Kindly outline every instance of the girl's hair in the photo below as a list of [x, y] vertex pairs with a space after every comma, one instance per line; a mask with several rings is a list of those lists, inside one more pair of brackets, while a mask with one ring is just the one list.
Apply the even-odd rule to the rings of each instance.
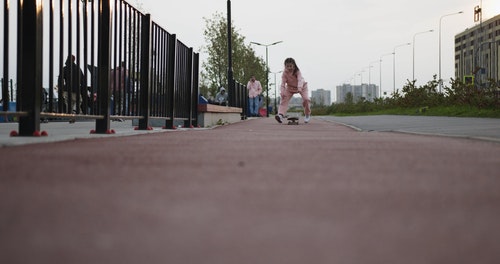
[[286, 58], [284, 62], [285, 67], [287, 63], [288, 64], [293, 64], [295, 67], [293, 74], [296, 75], [296, 74], [299, 70], [299, 69], [294, 59], [292, 58]]

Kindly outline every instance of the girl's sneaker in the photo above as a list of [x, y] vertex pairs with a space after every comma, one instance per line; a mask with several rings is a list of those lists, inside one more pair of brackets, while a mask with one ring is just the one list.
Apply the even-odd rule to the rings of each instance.
[[281, 114], [279, 114], [275, 116], [275, 119], [280, 123], [282, 123], [284, 119], [284, 116]]
[[310, 121], [311, 115], [306, 115], [304, 119], [304, 122], [307, 123]]

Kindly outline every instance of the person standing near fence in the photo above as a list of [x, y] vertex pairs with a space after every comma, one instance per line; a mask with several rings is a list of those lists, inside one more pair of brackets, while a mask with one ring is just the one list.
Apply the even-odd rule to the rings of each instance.
[[[75, 62], [75, 55], [70, 55], [67, 59], [64, 66], [63, 71], [62, 81], [58, 82], [63, 85], [63, 96], [67, 112], [72, 112], [73, 114], [86, 113], [81, 106], [83, 103], [82, 97], [82, 93], [86, 93], [85, 84], [85, 80], [84, 75], [82, 71]], [[71, 94], [71, 98], [68, 98], [68, 92], [72, 93]], [[69, 108], [68, 101], [72, 102], [71, 103]], [[79, 105], [77, 111], [77, 104]]]
[[111, 71], [110, 89], [113, 99], [114, 107], [112, 113], [119, 115], [127, 115], [129, 108], [128, 106], [130, 89], [130, 82], [128, 72], [125, 66], [125, 62], [123, 60], [119, 66], [112, 70]]
[[256, 80], [254, 75], [252, 75], [247, 85], [249, 100], [249, 107], [250, 115], [251, 117], [255, 117], [259, 116], [258, 109], [259, 111], [260, 103], [260, 95], [262, 92], [262, 88], [261, 83], [257, 80]]

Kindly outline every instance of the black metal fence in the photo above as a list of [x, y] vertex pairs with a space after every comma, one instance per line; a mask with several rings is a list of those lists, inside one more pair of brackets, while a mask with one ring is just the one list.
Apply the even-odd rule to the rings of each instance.
[[[165, 128], [173, 128], [175, 120], [182, 120], [185, 126], [197, 126], [197, 114], [199, 55], [168, 32], [152, 21], [149, 14], [143, 14], [124, 0], [18, 0], [15, 8], [9, 7], [9, 0], [4, 0], [3, 11], [3, 42], [2, 105], [1, 114], [17, 117], [19, 122], [19, 135], [29, 136], [40, 129], [40, 122], [44, 119], [96, 119], [96, 133], [109, 133], [111, 119], [139, 119], [139, 129], [149, 129], [151, 119], [165, 120]], [[16, 112], [9, 111], [9, 105], [14, 100], [16, 104]], [[12, 21], [17, 21], [17, 25], [12, 25]]]
[[233, 80], [233, 85], [229, 85], [229, 104], [232, 106], [242, 108], [243, 111], [241, 115], [242, 120], [247, 118], [248, 116], [248, 102], [249, 104], [248, 96], [247, 87], [244, 85]]

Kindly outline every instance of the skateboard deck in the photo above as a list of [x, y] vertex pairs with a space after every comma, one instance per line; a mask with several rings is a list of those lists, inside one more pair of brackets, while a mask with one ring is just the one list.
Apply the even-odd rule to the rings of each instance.
[[299, 123], [299, 117], [289, 117], [287, 118], [288, 122], [288, 125], [298, 125]]

